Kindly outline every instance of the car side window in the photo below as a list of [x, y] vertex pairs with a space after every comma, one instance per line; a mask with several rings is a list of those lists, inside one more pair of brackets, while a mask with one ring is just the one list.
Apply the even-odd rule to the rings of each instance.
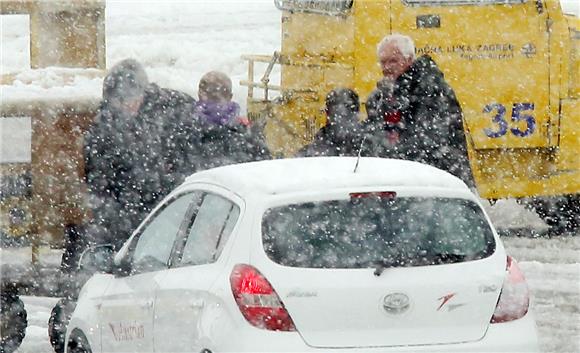
[[132, 274], [161, 270], [167, 268], [172, 249], [180, 228], [194, 197], [194, 193], [190, 193], [178, 197], [170, 202], [156, 214], [144, 228], [137, 240], [133, 253], [131, 271]]
[[188, 233], [180, 265], [183, 266], [207, 264], [215, 261], [219, 256], [235, 225], [240, 213], [239, 207], [233, 203], [220, 196], [213, 194], [206, 194], [196, 215], [192, 225]]

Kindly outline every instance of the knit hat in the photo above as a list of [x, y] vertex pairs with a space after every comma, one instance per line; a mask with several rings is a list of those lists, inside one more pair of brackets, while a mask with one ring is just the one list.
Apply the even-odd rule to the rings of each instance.
[[358, 113], [360, 106], [359, 98], [357, 93], [351, 89], [347, 88], [336, 88], [329, 92], [326, 96], [326, 111], [327, 113], [337, 106], [344, 106], [348, 108], [348, 110], [354, 113]]
[[228, 101], [232, 99], [232, 81], [226, 74], [216, 71], [212, 71], [203, 75], [199, 83], [198, 90], [199, 100], [217, 101]]
[[147, 75], [142, 65], [134, 59], [125, 59], [112, 67], [103, 82], [103, 99], [108, 100], [114, 97], [122, 100], [126, 100], [143, 96], [145, 90], [149, 83]]

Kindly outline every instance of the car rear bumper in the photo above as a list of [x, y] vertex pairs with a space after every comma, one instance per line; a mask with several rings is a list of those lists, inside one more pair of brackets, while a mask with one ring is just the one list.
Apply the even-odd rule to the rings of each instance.
[[[407, 352], [520, 352], [532, 353], [540, 351], [535, 323], [533, 316], [529, 314], [521, 319], [510, 322], [490, 325], [486, 334], [481, 340], [473, 342], [438, 345], [410, 346], [382, 347], [339, 348], [335, 350], [344, 353], [365, 352], [376, 353]], [[246, 329], [238, 330], [232, 335], [233, 339], [216, 345], [215, 351], [220, 352], [324, 352], [332, 351], [332, 348], [317, 348], [308, 346], [298, 332], [272, 332], [249, 327]]]

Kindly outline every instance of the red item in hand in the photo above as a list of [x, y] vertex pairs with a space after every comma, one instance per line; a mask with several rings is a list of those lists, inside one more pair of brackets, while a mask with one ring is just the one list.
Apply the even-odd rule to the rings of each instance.
[[386, 112], [384, 115], [384, 121], [387, 125], [388, 126], [393, 126], [398, 124], [401, 120], [401, 113], [398, 111], [389, 111], [391, 112]]

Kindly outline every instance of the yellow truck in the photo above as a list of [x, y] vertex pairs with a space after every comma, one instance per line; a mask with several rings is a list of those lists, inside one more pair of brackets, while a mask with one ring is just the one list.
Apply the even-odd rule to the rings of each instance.
[[[276, 155], [291, 155], [311, 139], [318, 128], [324, 124], [322, 108], [326, 93], [336, 87], [354, 88], [364, 101], [382, 75], [376, 57], [376, 45], [386, 34], [399, 33], [411, 36], [415, 40], [417, 56], [428, 54], [437, 62], [455, 91], [464, 112], [464, 124], [471, 166], [480, 196], [493, 201], [505, 198], [516, 198], [526, 201], [555, 229], [577, 230], [580, 212], [580, 20], [574, 16], [564, 14], [558, 1], [552, 0], [275, 0], [275, 4], [281, 11], [281, 50], [271, 55], [248, 55], [244, 57], [249, 63], [248, 80], [240, 82], [248, 87], [248, 116], [254, 119], [264, 119], [266, 139]], [[280, 73], [280, 83], [272, 84], [270, 77], [277, 69]], [[255, 74], [260, 65], [267, 67], [259, 80]]]

